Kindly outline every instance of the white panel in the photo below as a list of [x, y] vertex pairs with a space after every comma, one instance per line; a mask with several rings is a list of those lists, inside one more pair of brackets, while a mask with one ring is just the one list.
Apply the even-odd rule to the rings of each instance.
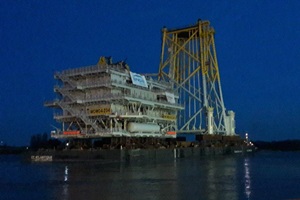
[[175, 99], [174, 94], [167, 92], [165, 92], [167, 99], [168, 102], [174, 104], [175, 104]]
[[145, 76], [141, 75], [136, 73], [130, 72], [130, 77], [131, 75], [132, 82], [134, 85], [138, 85], [139, 86], [148, 88], [148, 86]]

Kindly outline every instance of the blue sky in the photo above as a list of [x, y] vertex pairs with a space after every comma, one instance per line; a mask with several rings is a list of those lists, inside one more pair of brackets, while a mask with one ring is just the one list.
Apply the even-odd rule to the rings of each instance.
[[236, 124], [238, 133], [248, 132], [252, 140], [265, 140], [300, 139], [300, 129], [299, 125], [300, 117], [300, 70], [300, 1], [294, 0], [281, 1], [277, 0], [237, 0], [219, 1], [215, 0], [205, 1], [201, 0], [193, 1], [163, 1], [159, 0], [151, 1], [134, 0], [128, 1], [111, 1], [107, 0], [93, 1], [12, 0], [1, 0], [0, 5], [0, 64], [1, 68], [0, 81], [1, 88], [0, 93], [0, 139], [11, 145], [28, 145], [32, 134], [48, 132], [52, 129], [50, 125], [54, 123], [51, 109], [43, 107], [43, 101], [54, 99], [53, 87], [55, 83], [53, 73], [64, 69], [96, 64], [101, 55], [112, 56], [115, 61], [126, 59], [132, 71], [143, 73], [153, 73], [158, 71], [161, 43], [161, 30], [163, 26], [174, 28], [186, 26], [196, 23], [198, 19], [209, 20], [216, 31], [215, 40], [225, 105], [227, 109], [236, 111]]

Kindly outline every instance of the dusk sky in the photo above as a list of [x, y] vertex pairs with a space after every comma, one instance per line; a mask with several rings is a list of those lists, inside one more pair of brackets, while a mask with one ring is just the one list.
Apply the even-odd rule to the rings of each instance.
[[54, 72], [66, 69], [96, 64], [100, 56], [112, 56], [114, 61], [118, 61], [126, 59], [132, 71], [140, 73], [154, 73], [158, 72], [161, 46], [161, 30], [163, 26], [170, 28], [177, 28], [195, 24], [198, 19], [209, 20], [216, 31], [215, 40], [225, 106], [229, 110], [233, 110], [236, 114], [236, 132], [240, 134], [249, 133], [250, 139], [271, 141], [275, 140], [300, 139], [300, 0], [210, 0], [180, 1], [182, 0], [165, 1], [157, 0], [153, 1], [133, 0], [126, 1], [96, 0], [83, 1], [75, 0], [71, 1], [35, 0], [0, 0], [0, 65], [1, 69], [0, 80], [1, 89], [0, 94], [0, 139], [9, 145], [29, 145], [31, 135], [45, 132], [50, 133], [56, 123], [53, 119], [53, 110], [43, 106], [44, 101], [55, 99], [53, 88], [55, 81], [53, 77]]

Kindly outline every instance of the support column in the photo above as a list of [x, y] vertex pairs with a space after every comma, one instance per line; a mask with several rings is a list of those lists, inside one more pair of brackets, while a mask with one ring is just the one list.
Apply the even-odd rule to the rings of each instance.
[[207, 128], [208, 134], [212, 134], [214, 133], [213, 130], [214, 119], [213, 118], [213, 108], [211, 107], [207, 107]]
[[229, 126], [227, 132], [228, 135], [235, 135], [235, 113], [232, 111], [228, 111], [228, 122]]

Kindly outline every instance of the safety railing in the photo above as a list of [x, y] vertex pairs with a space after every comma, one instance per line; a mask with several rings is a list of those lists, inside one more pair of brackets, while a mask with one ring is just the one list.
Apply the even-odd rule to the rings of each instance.
[[67, 104], [63, 102], [58, 102], [59, 106], [63, 109], [68, 111], [71, 115], [81, 119], [86, 125], [90, 125], [95, 129], [93, 130], [98, 131], [99, 129], [99, 128], [96, 123], [97, 122], [92, 120], [86, 115], [85, 111], [83, 111], [77, 110], [71, 107]]

